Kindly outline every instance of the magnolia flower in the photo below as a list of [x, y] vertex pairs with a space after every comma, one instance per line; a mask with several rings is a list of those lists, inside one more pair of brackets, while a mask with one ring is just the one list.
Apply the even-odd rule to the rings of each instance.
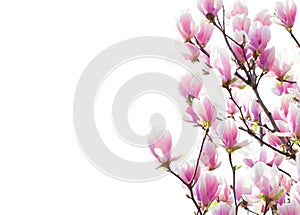
[[150, 150], [156, 159], [162, 164], [168, 163], [171, 159], [171, 158], [172, 138], [169, 131], [155, 128], [152, 131], [148, 137], [148, 143]]
[[270, 49], [265, 49], [259, 56], [259, 61], [258, 59], [257, 64], [263, 71], [267, 71], [271, 70], [275, 60], [275, 47], [274, 47]]
[[200, 24], [200, 28], [199, 32], [196, 36], [198, 43], [203, 47], [205, 47], [208, 42], [210, 39], [212, 35], [214, 28], [214, 26], [212, 24], [208, 23], [203, 20], [201, 20]]
[[[183, 179], [185, 183], [190, 183], [195, 172], [195, 166], [196, 166], [195, 162], [186, 162], [178, 169], [178, 173], [181, 179]], [[197, 182], [200, 176], [201, 171], [200, 166], [198, 166], [196, 176], [195, 174], [194, 182]]]
[[258, 21], [261, 22], [262, 25], [266, 26], [270, 26], [272, 22], [270, 21], [272, 20], [270, 20], [272, 16], [271, 15], [268, 10], [264, 9], [265, 10], [262, 10], [258, 13], [257, 14], [254, 19], [254, 21]]
[[196, 195], [199, 202], [201, 202], [201, 206], [204, 207], [205, 207], [211, 204], [218, 196], [221, 190], [220, 189], [218, 181], [215, 175], [214, 175], [210, 172], [207, 173], [202, 175], [198, 181], [198, 182], [196, 185]]
[[278, 210], [281, 215], [299, 215], [300, 213], [300, 204], [295, 201], [290, 202], [292, 203], [287, 203], [278, 207]]
[[284, 190], [280, 185], [280, 181], [282, 177], [282, 175], [279, 171], [277, 167], [274, 165], [270, 167], [265, 164], [261, 162], [259, 162], [254, 165], [253, 169], [254, 173], [254, 178], [253, 176], [252, 180], [254, 184], [259, 190], [261, 195], [264, 197], [265, 201], [272, 202], [270, 201], [275, 201], [281, 203], [284, 198]]
[[212, 54], [211, 55], [211, 65], [217, 69], [221, 76], [222, 82], [223, 85], [231, 81], [233, 77], [233, 72], [231, 68], [232, 68], [230, 56], [228, 52], [224, 49], [219, 48], [215, 48]]
[[260, 153], [258, 158], [254, 159], [248, 158], [244, 158], [244, 162], [247, 166], [252, 167], [257, 163], [259, 162], [263, 162], [264, 163], [272, 166], [273, 164], [277, 166], [279, 166], [283, 161], [285, 157], [284, 156], [284, 155], [278, 153], [272, 150], [271, 150], [265, 146], [263, 146], [259, 148], [260, 152]]
[[231, 11], [230, 12], [231, 17], [233, 17], [239, 14], [249, 15], [248, 14], [248, 9], [246, 5], [242, 3], [240, 2], [242, 1], [236, 0], [233, 5], [233, 7]]
[[280, 20], [282, 24], [286, 29], [290, 30], [293, 26], [294, 24], [297, 11], [297, 7], [294, 1], [292, 0], [287, 0], [285, 3], [285, 4], [281, 2], [276, 2], [275, 5], [275, 12], [277, 16]]
[[193, 98], [197, 98], [202, 88], [202, 84], [198, 77], [197, 77], [190, 73], [187, 73], [186, 75], [181, 78], [178, 90], [179, 90], [180, 94], [185, 98], [187, 98], [189, 95], [193, 97]]
[[232, 204], [233, 202], [233, 198], [231, 194], [231, 190], [232, 191], [230, 187], [226, 181], [225, 182], [222, 186], [222, 189], [219, 195], [218, 201], [227, 202], [225, 203]]
[[248, 141], [238, 142], [239, 131], [235, 121], [232, 119], [230, 118], [226, 120], [221, 122], [220, 123], [217, 128], [217, 134], [219, 135], [222, 142], [221, 146], [225, 148], [228, 153], [231, 153], [236, 150], [249, 144], [249, 142]]
[[289, 103], [289, 105], [287, 117], [287, 121], [290, 131], [294, 137], [300, 137], [300, 111], [298, 107], [293, 103]]
[[262, 53], [267, 46], [268, 43], [271, 37], [271, 32], [269, 28], [270, 27], [264, 26], [258, 21], [255, 21], [252, 26], [248, 34], [248, 35], [250, 42], [251, 47], [253, 51], [257, 51], [260, 53]]
[[[235, 43], [231, 41], [230, 40], [230, 45], [232, 49], [239, 61], [244, 62], [252, 56], [254, 54], [249, 50], [248, 46], [242, 48]], [[234, 34], [233, 35], [233, 39], [239, 44], [248, 43], [249, 41], [249, 39], [246, 32], [244, 31], [247, 30], [248, 32], [248, 29], [244, 29], [245, 26], [242, 27], [244, 30], [235, 30]], [[239, 22], [242, 20], [238, 20]], [[235, 19], [234, 17], [233, 22]], [[235, 18], [238, 19], [238, 18], [239, 17]], [[239, 25], [237, 24], [236, 24], [237, 26]]]
[[235, 208], [230, 205], [224, 202], [219, 202], [217, 206], [212, 209], [212, 214], [215, 215], [233, 215], [235, 214], [234, 209]]
[[199, 120], [199, 118], [194, 111], [192, 106], [188, 106], [186, 109], [185, 113], [183, 117], [183, 121], [191, 123], [193, 123], [197, 124]]
[[276, 95], [281, 96], [283, 94], [289, 94], [290, 89], [294, 89], [293, 88], [298, 90], [298, 87], [296, 83], [292, 83], [297, 81], [294, 80], [294, 77], [291, 75], [286, 78], [285, 81], [279, 81], [275, 82], [275, 87], [270, 90]]
[[276, 57], [272, 66], [271, 70], [272, 74], [276, 76], [277, 79], [281, 80], [285, 78], [285, 77], [290, 71], [292, 67], [291, 68], [291, 63], [288, 63], [285, 59]]
[[235, 190], [236, 194], [236, 198], [238, 202], [242, 199], [244, 195], [251, 195], [252, 191], [252, 184], [249, 178], [245, 177], [239, 177], [236, 182]]
[[204, 127], [210, 127], [215, 120], [216, 118], [216, 113], [214, 108], [212, 105], [211, 101], [205, 96], [204, 96], [199, 99], [195, 98], [194, 100], [193, 98], [192, 106], [195, 113], [199, 119], [198, 124]]
[[244, 31], [246, 35], [248, 33], [251, 25], [251, 22], [250, 18], [243, 14], [238, 14], [240, 15], [234, 15], [236, 16], [232, 17], [232, 27], [233, 31]]
[[[211, 21], [213, 21], [214, 17], [218, 16], [217, 15], [217, 14], [222, 7], [223, 3], [222, 0], [199, 0], [198, 5], [198, 7], [201, 13], [205, 16]], [[208, 16], [213, 15], [212, 19]]]
[[177, 27], [180, 33], [185, 40], [188, 41], [195, 36], [198, 30], [198, 28], [199, 27], [195, 26], [195, 22], [193, 21], [192, 16], [190, 13], [184, 13], [180, 18], [178, 22], [177, 23]]
[[200, 57], [200, 52], [198, 48], [192, 44], [188, 43], [186, 45], [187, 49], [188, 47], [189, 53], [183, 53], [184, 58], [187, 60], [192, 60], [190, 61], [194, 62], [198, 61], [199, 55]]
[[204, 142], [203, 150], [201, 156], [201, 161], [204, 166], [208, 168], [207, 169], [211, 171], [217, 168], [221, 165], [221, 162], [219, 162], [218, 157], [218, 153], [217, 151], [214, 143], [208, 140]]

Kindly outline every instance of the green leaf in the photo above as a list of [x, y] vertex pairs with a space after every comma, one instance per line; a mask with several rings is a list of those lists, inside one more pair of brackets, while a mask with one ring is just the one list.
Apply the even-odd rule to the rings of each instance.
[[282, 189], [275, 197], [275, 199], [276, 201], [280, 199], [281, 195], [284, 193], [284, 189]]

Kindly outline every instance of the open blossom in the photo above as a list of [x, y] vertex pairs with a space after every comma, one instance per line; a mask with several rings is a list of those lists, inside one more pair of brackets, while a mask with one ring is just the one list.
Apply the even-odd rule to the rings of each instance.
[[[195, 162], [189, 161], [191, 162], [184, 162], [182, 166], [178, 169], [178, 173], [181, 179], [184, 180], [185, 183], [190, 183], [193, 177], [195, 172], [195, 168], [196, 166]], [[198, 166], [196, 176], [195, 174], [194, 182], [197, 182], [200, 176], [201, 171], [200, 166]]]
[[194, 37], [198, 31], [198, 27], [195, 24], [194, 20], [192, 19], [192, 15], [189, 13], [184, 13], [180, 18], [178, 22], [177, 23], [177, 27], [183, 38], [187, 41]]
[[248, 37], [249, 37], [251, 47], [253, 51], [257, 51], [260, 53], [262, 53], [267, 46], [268, 43], [271, 37], [271, 32], [269, 28], [270, 27], [264, 26], [258, 21], [255, 21], [249, 31]]
[[249, 144], [248, 141], [246, 141], [238, 142], [239, 132], [238, 127], [233, 119], [230, 118], [226, 120], [221, 122], [220, 123], [217, 128], [217, 134], [219, 135], [222, 142], [221, 146], [225, 148], [226, 149], [228, 153], [230, 153], [236, 150]]
[[185, 114], [183, 116], [183, 121], [191, 123], [197, 124], [199, 120], [199, 118], [194, 111], [192, 106], [188, 106], [185, 111]]
[[190, 73], [187, 73], [186, 75], [181, 78], [178, 90], [179, 90], [180, 94], [185, 98], [187, 98], [189, 94], [190, 95], [195, 98], [197, 98], [202, 88], [202, 84], [199, 78], [196, 76]]
[[222, 0], [199, 0], [198, 5], [198, 7], [201, 13], [208, 18], [207, 16], [210, 14], [211, 14], [215, 17], [219, 11], [222, 7], [223, 3]]
[[287, 116], [287, 120], [290, 131], [294, 137], [300, 137], [300, 109], [293, 103], [289, 103], [289, 107]]
[[281, 215], [299, 215], [300, 213], [300, 204], [295, 201], [290, 202], [292, 203], [287, 203], [278, 207], [278, 210]]
[[198, 124], [204, 127], [210, 127], [215, 120], [216, 118], [216, 113], [214, 107], [213, 107], [211, 102], [208, 97], [207, 97], [204, 96], [199, 99], [195, 98], [194, 100], [193, 98], [192, 106], [194, 111], [199, 119], [199, 120]]
[[270, 26], [272, 24], [271, 20], [270, 20], [272, 16], [271, 15], [268, 11], [269, 10], [263, 9], [265, 10], [262, 10], [258, 13], [257, 14], [254, 19], [254, 21], [258, 21], [261, 22], [262, 25], [266, 26]]
[[248, 15], [248, 9], [246, 5], [242, 3], [240, 2], [242, 1], [237, 0], [233, 3], [233, 7], [231, 11], [230, 12], [231, 17], [235, 17], [233, 16], [240, 14]]
[[201, 161], [204, 166], [209, 170], [213, 170], [217, 168], [221, 165], [221, 163], [218, 159], [218, 153], [216, 147], [213, 142], [212, 142], [208, 140], [204, 142], [203, 150], [201, 156]]
[[280, 20], [282, 24], [285, 28], [290, 29], [292, 28], [294, 24], [297, 11], [297, 7], [294, 1], [292, 0], [287, 0], [285, 3], [285, 4], [281, 2], [276, 2], [275, 5], [275, 12], [277, 16]]
[[218, 48], [216, 48], [211, 55], [211, 65], [217, 69], [221, 76], [222, 82], [223, 85], [231, 81], [233, 74], [230, 56], [228, 52], [224, 49]]
[[184, 58], [187, 60], [191, 60], [192, 62], [196, 62], [198, 59], [200, 55], [200, 52], [198, 48], [192, 44], [188, 43], [186, 45], [187, 49], [188, 47], [189, 53], [183, 53]]
[[[178, 169], [178, 173], [182, 180], [183, 179], [186, 183], [190, 183], [194, 175], [195, 170], [195, 166], [196, 166], [195, 162], [189, 161], [191, 162], [186, 162]], [[198, 166], [196, 176], [195, 174], [194, 182], [197, 182], [200, 176], [201, 171], [200, 166]]]
[[251, 21], [250, 18], [243, 14], [239, 14], [241, 15], [236, 15], [233, 17], [232, 18], [232, 27], [233, 31], [244, 31], [247, 35], [248, 33], [251, 25]]
[[215, 200], [216, 200], [219, 195], [220, 191], [219, 183], [215, 175], [210, 172], [203, 174], [198, 181], [198, 182], [196, 185], [196, 195], [199, 202], [201, 202], [201, 206], [204, 207], [208, 206], [209, 205]]
[[252, 191], [252, 185], [250, 179], [246, 177], [239, 177], [236, 182], [236, 184], [235, 188], [237, 201], [240, 201], [241, 199], [245, 195], [251, 195]]
[[258, 59], [257, 64], [263, 71], [267, 71], [271, 70], [275, 60], [275, 49], [274, 47], [270, 49], [265, 49], [259, 56], [259, 61]]
[[253, 182], [260, 192], [265, 198], [265, 200], [270, 201], [278, 201], [278, 203], [282, 203], [282, 201], [284, 198], [284, 190], [280, 185], [280, 181], [282, 177], [282, 175], [274, 164], [271, 168], [265, 164], [261, 162], [259, 162], [254, 165], [253, 169], [254, 173], [254, 177], [252, 179]]
[[150, 150], [156, 159], [162, 164], [169, 162], [171, 159], [171, 158], [172, 138], [169, 131], [156, 128], [154, 128], [148, 137], [148, 143]]
[[219, 196], [218, 200], [224, 202], [229, 203], [227, 204], [232, 204], [233, 202], [233, 196], [230, 194], [232, 194], [231, 191], [232, 191], [230, 187], [226, 181], [225, 181], [221, 187], [222, 187], [222, 189], [219, 195]]
[[271, 69], [272, 74], [274, 74], [275, 75], [277, 79], [282, 80], [288, 75], [291, 70], [291, 63], [286, 62], [286, 60], [282, 58], [275, 57], [275, 59]]
[[275, 83], [275, 87], [270, 90], [276, 95], [281, 96], [283, 94], [289, 94], [290, 90], [293, 89], [299, 90], [298, 88], [298, 84], [297, 86], [296, 81], [293, 75], [292, 75], [285, 77], [284, 81], [276, 81]]
[[199, 32], [196, 36], [198, 42], [201, 46], [205, 47], [208, 42], [210, 39], [212, 35], [214, 28], [214, 26], [210, 23], [208, 23], [203, 20], [201, 20], [200, 24], [200, 28]]
[[263, 162], [264, 163], [272, 166], [273, 164], [277, 166], [279, 166], [283, 161], [285, 157], [284, 156], [284, 155], [278, 153], [272, 150], [271, 150], [265, 146], [261, 146], [263, 147], [260, 147], [260, 153], [258, 158], [257, 159], [257, 160], [249, 158], [244, 158], [244, 162], [247, 166], [252, 167], [257, 163], [259, 162]]

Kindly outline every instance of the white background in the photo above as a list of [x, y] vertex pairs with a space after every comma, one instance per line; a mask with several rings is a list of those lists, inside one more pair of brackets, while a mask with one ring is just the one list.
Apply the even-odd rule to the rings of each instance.
[[[142, 215], [163, 214], [192, 214], [194, 208], [191, 202], [186, 199], [179, 183], [173, 177], [166, 177], [160, 180], [144, 183], [129, 183], [117, 180], [105, 175], [92, 166], [82, 153], [77, 142], [72, 121], [72, 103], [77, 82], [87, 64], [102, 50], [122, 40], [140, 36], [162, 36], [180, 39], [176, 26], [177, 17], [188, 9], [200, 16], [194, 0], [151, 0], [77, 1], [56, 0], [50, 1], [13, 1], [0, 1], [0, 69], [1, 73], [0, 82], [0, 145], [0, 214], [8, 215], [13, 214], [119, 214]], [[261, 7], [271, 8], [273, 1], [245, 0], [250, 9]], [[288, 35], [282, 34], [282, 43]]]

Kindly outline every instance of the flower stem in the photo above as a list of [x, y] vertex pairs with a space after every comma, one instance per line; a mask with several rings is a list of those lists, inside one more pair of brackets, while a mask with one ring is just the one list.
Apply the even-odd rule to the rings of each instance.
[[233, 181], [232, 188], [234, 196], [235, 210], [235, 214], [238, 214], [238, 207], [236, 195], [235, 185], [236, 177], [236, 173], [235, 175], [236, 171], [234, 165], [233, 167], [232, 158], [232, 153], [228, 153], [229, 157], [229, 160], [232, 171], [233, 177]]

